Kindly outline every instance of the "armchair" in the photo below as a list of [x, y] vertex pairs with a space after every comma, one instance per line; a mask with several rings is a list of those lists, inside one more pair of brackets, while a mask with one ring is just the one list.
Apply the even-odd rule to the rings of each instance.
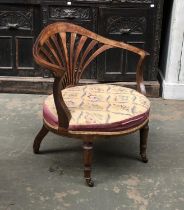
[[[92, 154], [93, 146], [93, 141], [100, 136], [110, 137], [111, 136], [126, 135], [140, 130], [140, 154], [142, 161], [146, 163], [148, 161], [146, 153], [147, 143], [150, 102], [146, 97], [146, 91], [143, 82], [143, 72], [142, 68], [145, 57], [149, 54], [143, 50], [123, 42], [116, 41], [105, 38], [77, 25], [61, 22], [50, 24], [43, 29], [36, 41], [33, 48], [33, 53], [35, 61], [42, 67], [51, 71], [54, 77], [53, 90], [53, 94], [47, 97], [43, 106], [43, 126], [34, 141], [33, 147], [34, 153], [39, 153], [40, 145], [43, 139], [49, 131], [64, 136], [78, 138], [83, 141], [84, 161], [84, 175], [86, 183], [90, 187], [94, 185], [91, 175]], [[95, 59], [98, 55], [111, 48], [119, 48], [130, 51], [139, 55], [140, 57], [137, 67], [136, 73], [137, 91], [135, 90], [119, 86], [107, 84], [79, 85], [78, 84], [82, 74], [91, 61]]]

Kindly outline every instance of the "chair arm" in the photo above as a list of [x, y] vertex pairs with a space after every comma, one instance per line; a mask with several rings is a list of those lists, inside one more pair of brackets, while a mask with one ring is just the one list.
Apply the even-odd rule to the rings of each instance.
[[137, 91], [141, 93], [146, 96], [146, 89], [144, 84], [143, 73], [143, 66], [145, 59], [148, 54], [143, 55], [141, 56], [137, 65], [136, 74], [136, 75]]
[[101, 37], [97, 38], [100, 41], [104, 43], [112, 46], [116, 48], [120, 48], [125, 50], [130, 51], [134, 53], [139, 55], [140, 57], [140, 58], [137, 65], [136, 70], [136, 77], [137, 87], [137, 91], [143, 94], [144, 95], [146, 95], [146, 91], [144, 83], [143, 74], [143, 66], [146, 56], [150, 55], [150, 54], [142, 49], [136, 47], [132, 45], [126, 43], [113, 40], [107, 39], [103, 37], [99, 36]]
[[62, 92], [61, 92], [63, 88], [61, 88], [61, 82], [62, 78], [57, 77], [54, 79], [53, 90], [53, 95], [55, 104], [58, 117], [58, 120], [59, 128], [63, 128], [66, 129], [68, 128], [71, 117], [71, 114], [67, 106], [64, 101], [62, 94]]

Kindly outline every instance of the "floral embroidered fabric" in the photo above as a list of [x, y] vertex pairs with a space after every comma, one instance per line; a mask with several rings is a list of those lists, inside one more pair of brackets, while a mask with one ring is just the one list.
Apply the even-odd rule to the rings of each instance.
[[[69, 124], [69, 130], [77, 130], [102, 131], [111, 132], [116, 131], [123, 130], [135, 127], [139, 125], [149, 118], [150, 103], [148, 99], [143, 95], [132, 89], [114, 85], [98, 84], [94, 85], [77, 86], [64, 89], [62, 92], [64, 100], [69, 109], [71, 113], [72, 117]], [[57, 128], [58, 126], [58, 118], [54, 102], [53, 95], [49, 95], [46, 99], [44, 103], [43, 110], [43, 114], [45, 122]]]

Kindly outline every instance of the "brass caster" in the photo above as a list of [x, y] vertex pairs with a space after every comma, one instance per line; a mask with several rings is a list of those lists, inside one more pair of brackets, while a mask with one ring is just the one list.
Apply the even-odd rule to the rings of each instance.
[[148, 159], [146, 155], [140, 155], [141, 157], [142, 162], [147, 163], [148, 161]]
[[87, 186], [92, 187], [94, 186], [94, 183], [92, 179], [90, 178], [86, 178], [86, 182]]

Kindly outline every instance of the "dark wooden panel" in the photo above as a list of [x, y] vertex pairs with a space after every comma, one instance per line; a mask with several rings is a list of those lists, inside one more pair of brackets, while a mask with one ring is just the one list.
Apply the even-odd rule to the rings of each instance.
[[[7, 37], [11, 38], [11, 46], [7, 41], [3, 42], [5, 38], [1, 39], [2, 44], [3, 48], [1, 48], [0, 53], [3, 60], [2, 64], [0, 60], [0, 76], [6, 76], [4, 75], [11, 76], [41, 76], [43, 75], [42, 71], [35, 65], [34, 60], [32, 54], [32, 48], [34, 41], [38, 34], [40, 30], [40, 15], [39, 8], [29, 5], [24, 6], [22, 5], [0, 5], [0, 29], [1, 37]], [[37, 70], [34, 68], [37, 67]], [[10, 69], [11, 66], [11, 71]]]
[[[152, 51], [151, 46], [151, 42], [153, 29], [153, 25], [150, 18], [153, 18], [153, 14], [149, 8], [130, 8], [132, 9], [122, 8], [121, 9], [113, 8], [109, 9], [105, 8], [100, 9], [99, 33], [105, 36], [115, 40], [122, 41], [129, 43], [144, 49], [150, 52]], [[101, 81], [135, 81], [135, 66], [138, 60], [136, 56], [132, 53], [126, 51], [122, 51], [114, 49], [108, 51], [102, 56], [98, 60], [98, 79]], [[148, 61], [145, 65], [145, 68], [148, 68]], [[145, 78], [148, 79], [148, 74], [145, 74]]]
[[34, 41], [33, 37], [29, 37], [28, 36], [24, 37], [16, 37], [16, 66], [17, 70], [22, 69], [34, 69], [34, 64], [32, 52], [32, 49]]
[[[131, 75], [135, 78], [136, 71], [136, 67], [139, 57], [135, 54], [131, 52], [127, 51], [125, 51], [125, 75]], [[129, 41], [131, 42], [126, 42], [137, 47], [142, 48], [140, 49], [145, 49], [145, 42], [135, 42], [131, 41], [133, 42]]]
[[50, 6], [49, 9], [49, 17], [50, 19], [59, 20], [68, 19], [75, 20], [75, 19], [83, 21], [90, 20], [94, 19], [93, 18], [92, 13], [92, 9], [87, 7], [88, 8], [72, 7], [66, 7]]
[[33, 8], [8, 6], [1, 6], [0, 9], [0, 30], [18, 30], [16, 31], [23, 30], [33, 30]]
[[0, 36], [0, 69], [13, 69], [12, 54], [12, 37], [10, 36]]
[[[152, 54], [147, 61], [145, 71], [145, 78], [148, 80], [156, 80], [157, 76], [159, 53], [160, 36], [162, 16], [162, 10], [163, 0], [80, 0], [72, 0], [71, 6], [67, 5], [67, 1], [63, 0], [0, 0], [0, 42], [1, 46], [0, 53], [0, 75], [28, 77], [49, 76], [45, 72], [39, 69], [38, 66], [34, 66], [31, 53], [32, 42], [37, 36], [41, 30], [41, 28], [50, 23], [58, 21], [65, 21], [77, 24], [110, 38], [120, 40], [131, 43], [139, 47], [144, 48]], [[90, 79], [91, 82], [98, 77], [98, 81], [135, 81], [135, 69], [133, 68], [136, 58], [133, 54], [123, 51], [115, 50], [111, 50], [99, 58], [99, 63], [94, 62], [89, 66], [83, 78]], [[122, 27], [122, 23], [125, 30], [131, 25], [131, 32], [127, 31], [119, 31]], [[142, 22], [142, 27], [136, 27], [141, 24], [134, 25], [138, 22]], [[17, 37], [25, 37], [21, 39], [16, 43]], [[147, 23], [144, 26], [144, 17]], [[112, 24], [109, 22], [115, 22], [116, 24]], [[25, 79], [24, 85], [27, 84]], [[120, 21], [116, 20], [117, 17]], [[32, 36], [33, 40], [31, 41]]]
[[124, 50], [120, 49], [111, 49], [107, 51], [102, 58], [103, 59], [104, 57], [104, 73], [105, 75], [109, 75], [110, 78], [112, 74], [113, 76], [114, 74], [118, 75], [122, 75], [123, 73], [124, 56]]

